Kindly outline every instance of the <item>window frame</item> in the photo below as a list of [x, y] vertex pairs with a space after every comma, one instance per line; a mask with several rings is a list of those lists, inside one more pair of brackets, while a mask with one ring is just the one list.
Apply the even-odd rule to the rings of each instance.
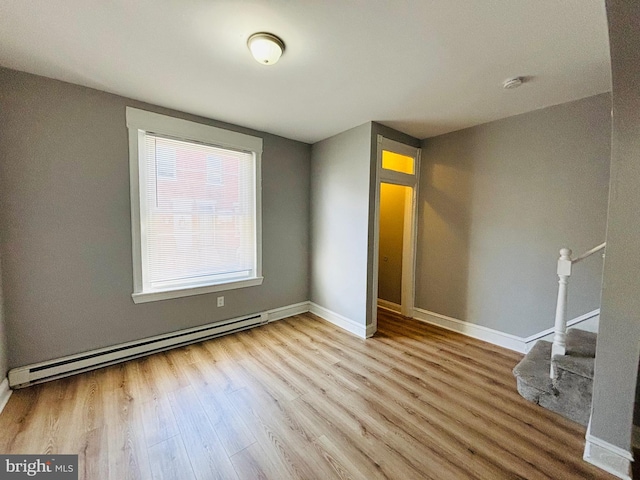
[[[126, 106], [126, 122], [129, 138], [129, 158], [132, 240], [133, 288], [132, 298], [135, 303], [141, 303], [203, 294], [261, 285], [263, 281], [262, 270], [262, 219], [261, 196], [261, 160], [263, 145], [262, 138], [190, 121], [133, 108]], [[182, 140], [207, 144], [213, 146], [252, 153], [254, 158], [255, 240], [256, 245], [254, 275], [246, 279], [216, 282], [193, 286], [171, 286], [164, 289], [145, 288], [143, 264], [147, 263], [142, 241], [143, 231], [141, 211], [146, 211], [146, 197], [142, 196], [142, 186], [147, 179], [147, 169], [140, 164], [145, 162], [145, 136], [147, 132], [151, 134], [167, 136]]]

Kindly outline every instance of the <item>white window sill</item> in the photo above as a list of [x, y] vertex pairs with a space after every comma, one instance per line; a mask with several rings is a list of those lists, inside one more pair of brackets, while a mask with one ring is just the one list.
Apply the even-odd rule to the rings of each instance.
[[136, 304], [163, 300], [210, 293], [248, 287], [261, 285], [263, 281], [263, 277], [256, 277], [250, 279], [197, 287], [176, 288], [165, 290], [157, 290], [142, 292], [134, 292], [131, 297]]

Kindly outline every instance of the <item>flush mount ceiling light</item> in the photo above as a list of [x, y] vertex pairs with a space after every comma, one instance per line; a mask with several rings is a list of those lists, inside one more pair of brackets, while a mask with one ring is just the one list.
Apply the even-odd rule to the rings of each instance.
[[265, 65], [271, 65], [276, 63], [284, 51], [285, 46], [282, 40], [276, 36], [272, 34], [264, 32], [259, 32], [250, 36], [247, 42], [248, 47], [256, 61]]

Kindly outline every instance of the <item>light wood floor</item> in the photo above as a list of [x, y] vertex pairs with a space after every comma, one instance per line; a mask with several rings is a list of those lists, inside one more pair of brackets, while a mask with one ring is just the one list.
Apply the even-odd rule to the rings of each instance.
[[585, 429], [522, 399], [517, 393], [511, 371], [521, 357], [516, 353], [411, 320], [380, 312], [378, 332], [374, 338], [363, 341], [307, 313], [258, 328], [15, 392], [0, 417], [0, 453], [79, 453], [80, 478], [121, 480], [131, 478], [186, 479], [422, 479], [611, 479], [615, 478], [582, 461]]

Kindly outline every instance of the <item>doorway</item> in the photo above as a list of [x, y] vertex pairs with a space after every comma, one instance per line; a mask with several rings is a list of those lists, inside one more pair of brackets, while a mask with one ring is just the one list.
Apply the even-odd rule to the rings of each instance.
[[406, 212], [406, 208], [410, 206], [412, 189], [407, 186], [381, 182], [380, 187], [379, 240], [378, 269], [378, 305], [401, 314], [402, 296], [402, 282], [404, 241], [407, 237], [404, 231], [408, 224], [407, 217], [410, 217], [410, 212]]
[[377, 330], [377, 310], [378, 306], [398, 312], [405, 316], [413, 316], [415, 283], [414, 279], [417, 211], [417, 196], [420, 149], [378, 136], [377, 171], [374, 226], [373, 279], [372, 332]]

